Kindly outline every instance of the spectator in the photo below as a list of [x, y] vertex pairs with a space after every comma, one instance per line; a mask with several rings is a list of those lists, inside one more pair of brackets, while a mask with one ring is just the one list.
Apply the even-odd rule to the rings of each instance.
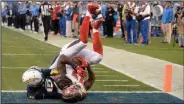
[[126, 12], [125, 14], [127, 7], [126, 2], [123, 2], [123, 3], [122, 7], [123, 5], [122, 11], [122, 15], [121, 19], [122, 21], [122, 25], [121, 29], [124, 29], [122, 31], [123, 33], [121, 34], [124, 34], [124, 40], [127, 40], [127, 36], [126, 27]]
[[6, 22], [6, 20], [7, 10], [5, 6], [4, 9], [3, 7], [1, 12], [2, 22], [4, 26]]
[[[40, 9], [39, 5], [35, 4], [37, 3], [35, 2], [34, 1], [32, 5], [30, 5], [30, 10], [32, 14], [33, 18], [32, 16], [32, 20], [34, 23], [35, 34], [36, 33], [38, 33], [39, 27], [38, 17], [39, 15], [39, 9]], [[32, 28], [32, 22], [31, 24], [31, 30]]]
[[18, 9], [19, 14], [20, 12], [19, 24], [20, 22], [20, 27], [21, 29], [19, 30], [24, 31], [25, 29], [26, 22], [25, 24], [26, 18], [26, 14], [25, 16], [27, 9], [27, 8], [25, 4], [25, 1], [22, 1], [22, 3], [21, 1]]
[[9, 4], [7, 10], [8, 22], [8, 26], [11, 27], [12, 27], [13, 20], [12, 16], [13, 16], [12, 10], [13, 8], [12, 4]]
[[64, 9], [65, 5], [62, 5], [60, 10], [58, 14], [59, 20], [60, 34], [61, 36], [66, 37], [66, 20], [64, 12]]
[[87, 11], [87, 8], [85, 4], [82, 4], [81, 7], [82, 7], [80, 11], [80, 25], [81, 27], [82, 23]]
[[[105, 20], [106, 20], [106, 16], [108, 5], [109, 4], [105, 2], [102, 6], [101, 8], [102, 12], [102, 15]], [[107, 29], [106, 22], [103, 22], [102, 26], [103, 24], [103, 36], [107, 36]]]
[[66, 33], [67, 37], [71, 38], [72, 32], [72, 13], [73, 9], [72, 6], [72, 2], [69, 2], [65, 9], [66, 9], [66, 13], [65, 11], [66, 17]]
[[54, 35], [57, 35], [59, 31], [59, 19], [56, 14], [58, 11], [59, 13], [60, 7], [59, 2], [55, 1], [53, 7], [54, 5], [52, 15], [52, 26], [54, 31]]
[[20, 21], [19, 23], [20, 14], [18, 10], [20, 3], [17, 3], [13, 12], [13, 13], [15, 16], [14, 21], [14, 25], [16, 29], [19, 29], [20, 27]]
[[[127, 23], [126, 21], [127, 25], [126, 23], [127, 36], [127, 40], [126, 44], [137, 44], [137, 31], [136, 27], [137, 23], [136, 25], [136, 20], [135, 13], [136, 15], [135, 10], [136, 4], [132, 1], [130, 2], [128, 2], [127, 5], [127, 13], [126, 17]], [[133, 40], [132, 38], [132, 34], [130, 33], [133, 33]]]
[[174, 18], [172, 17], [174, 17], [172, 3], [173, 2], [169, 1], [168, 0], [166, 8], [164, 10], [163, 15], [161, 20], [162, 24], [162, 29], [164, 36], [164, 40], [160, 42], [162, 43], [166, 43], [170, 44], [171, 40], [172, 28], [172, 23]]
[[[180, 11], [177, 11], [176, 16], [177, 14], [177, 23], [178, 33], [179, 37], [178, 35], [178, 41], [179, 47], [184, 48], [184, 16], [182, 15], [184, 15], [182, 10], [180, 8]], [[179, 7], [182, 8], [182, 6]], [[182, 4], [181, 3], [181, 5], [182, 5]]]
[[124, 29], [123, 23], [124, 21], [123, 16], [123, 12], [124, 6], [120, 1], [118, 4], [118, 12], [120, 17], [120, 21], [122, 34], [122, 38], [126, 39], [125, 38]]
[[110, 5], [108, 6], [105, 20], [106, 23], [105, 23], [107, 27], [107, 36], [109, 37], [113, 37], [113, 24], [114, 20], [113, 16], [115, 13], [114, 8], [113, 10], [112, 4], [108, 4]]
[[[116, 28], [117, 25], [117, 22], [119, 17], [118, 10], [118, 8], [116, 4], [113, 4], [112, 6], [114, 10], [113, 17], [113, 36], [115, 36], [117, 32], [116, 30], [117, 26]], [[120, 22], [119, 24], [121, 25]]]
[[144, 45], [148, 45], [148, 38], [150, 27], [150, 16], [151, 10], [150, 6], [147, 2], [143, 1], [143, 5], [141, 7], [138, 15], [142, 17], [140, 21], [140, 30], [143, 40], [140, 45], [140, 46]]
[[75, 0], [74, 4], [72, 16], [73, 19], [76, 19], [74, 21], [76, 22], [72, 23], [73, 26], [74, 36], [72, 37], [77, 38], [78, 37], [79, 31], [78, 32], [79, 28], [79, 11], [78, 2], [76, 1]]

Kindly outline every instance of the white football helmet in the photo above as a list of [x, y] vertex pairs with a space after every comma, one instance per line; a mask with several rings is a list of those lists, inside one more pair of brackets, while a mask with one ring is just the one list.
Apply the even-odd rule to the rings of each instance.
[[36, 66], [31, 66], [33, 67], [28, 68], [28, 70], [23, 73], [22, 78], [23, 82], [28, 86], [33, 86], [33, 87], [41, 84], [44, 80], [42, 74], [39, 69], [40, 69], [40, 68]]

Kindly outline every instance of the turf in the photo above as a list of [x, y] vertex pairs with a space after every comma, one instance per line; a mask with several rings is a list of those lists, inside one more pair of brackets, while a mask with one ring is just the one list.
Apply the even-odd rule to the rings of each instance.
[[[59, 52], [60, 48], [54, 46], [37, 40], [26, 36], [15, 31], [10, 30], [6, 28], [2, 28], [2, 90], [25, 90], [25, 86], [22, 81], [21, 77], [24, 71], [27, 70], [27, 67], [34, 66], [39, 66], [45, 68], [49, 67], [50, 64], [55, 55]], [[129, 77], [121, 73], [117, 72], [102, 65], [95, 65], [97, 66], [93, 66], [96, 77], [96, 80], [93, 86], [90, 90], [93, 91], [157, 91], [157, 89], [156, 89]], [[135, 87], [133, 86], [124, 87], [126, 86], [104, 86], [106, 85], [139, 85]], [[115, 81], [97, 81], [100, 80], [127, 80], [127, 82]]]
[[140, 54], [149, 56], [160, 59], [171, 62], [182, 65], [184, 65], [184, 60], [183, 62], [184, 56], [184, 48], [179, 48], [178, 44], [175, 44], [175, 47], [173, 47], [173, 44], [163, 44], [159, 42], [163, 40], [163, 37], [154, 37], [152, 38], [151, 39], [151, 43], [147, 46], [130, 45], [128, 45], [124, 44], [124, 43], [123, 39], [117, 38], [104, 38], [102, 39], [103, 45], [108, 46], [119, 49], [121, 49], [132, 52]]

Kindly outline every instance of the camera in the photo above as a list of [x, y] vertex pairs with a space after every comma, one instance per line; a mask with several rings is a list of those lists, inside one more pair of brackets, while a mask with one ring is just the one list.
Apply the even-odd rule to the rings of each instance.
[[182, 12], [183, 8], [184, 7], [180, 8], [182, 7], [177, 7], [175, 15], [175, 18], [178, 18], [178, 14], [181, 14], [183, 11]]

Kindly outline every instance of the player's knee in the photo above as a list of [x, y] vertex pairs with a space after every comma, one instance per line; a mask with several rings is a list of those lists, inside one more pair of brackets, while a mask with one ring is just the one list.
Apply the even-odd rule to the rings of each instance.
[[102, 59], [103, 56], [100, 54], [96, 54], [94, 57], [93, 55], [90, 61], [91, 66], [93, 64], [99, 64]]

